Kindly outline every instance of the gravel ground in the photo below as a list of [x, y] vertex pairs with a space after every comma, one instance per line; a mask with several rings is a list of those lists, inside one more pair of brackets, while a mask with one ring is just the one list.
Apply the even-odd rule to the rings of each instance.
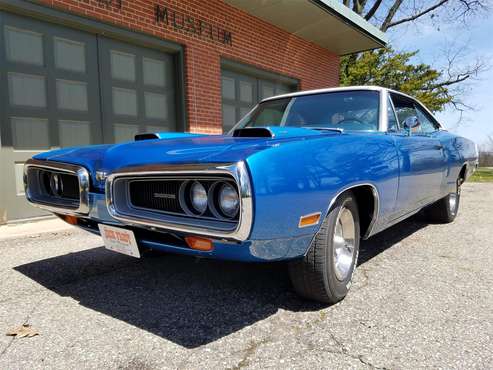
[[127, 369], [182, 368], [353, 368], [417, 369], [421, 368], [493, 369], [493, 274], [493, 184], [468, 184], [464, 185], [461, 211], [455, 223], [446, 225], [426, 225], [415, 220], [405, 221], [364, 243], [353, 286], [346, 300], [330, 307], [302, 301], [292, 292], [284, 264], [243, 264], [196, 259], [172, 255], [160, 255], [138, 260], [105, 250], [99, 238], [77, 230], [0, 241], [0, 330], [4, 332], [27, 322], [41, 334], [35, 337], [14, 339], [0, 333], [0, 369], [69, 368], [118, 368]]

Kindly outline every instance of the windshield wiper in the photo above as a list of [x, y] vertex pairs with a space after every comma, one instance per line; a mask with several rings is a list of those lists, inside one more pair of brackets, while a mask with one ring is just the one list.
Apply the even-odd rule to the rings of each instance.
[[316, 130], [327, 131], [335, 131], [341, 133], [345, 132], [343, 128], [338, 128], [320, 127], [306, 127], [304, 126], [303, 128]]

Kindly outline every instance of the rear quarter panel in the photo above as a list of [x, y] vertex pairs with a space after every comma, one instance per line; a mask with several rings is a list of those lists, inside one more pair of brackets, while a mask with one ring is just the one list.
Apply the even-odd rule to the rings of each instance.
[[447, 163], [447, 167], [445, 177], [445, 187], [446, 193], [453, 191], [455, 191], [456, 182], [462, 168], [466, 165], [466, 179], [473, 173], [477, 165], [478, 159], [478, 155], [475, 143], [468, 139], [446, 131], [439, 131], [438, 137], [444, 147]]
[[250, 156], [247, 160], [253, 185], [254, 207], [254, 221], [251, 236], [253, 240], [271, 239], [297, 237], [316, 233], [320, 227], [321, 222], [315, 226], [304, 228], [298, 227], [300, 217], [311, 213], [322, 212], [322, 218], [327, 214], [330, 200], [342, 190], [358, 184], [369, 183], [375, 186], [379, 195], [379, 206], [378, 221], [374, 228], [379, 230], [379, 224], [386, 224], [386, 218], [392, 211], [396, 199], [399, 169], [397, 153], [392, 138], [382, 133], [345, 133], [336, 135], [324, 135], [288, 143], [283, 143]]

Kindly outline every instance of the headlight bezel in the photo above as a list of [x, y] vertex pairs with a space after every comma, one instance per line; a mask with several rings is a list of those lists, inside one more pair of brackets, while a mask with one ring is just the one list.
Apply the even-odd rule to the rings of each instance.
[[[24, 168], [23, 179], [26, 199], [31, 204], [35, 206], [58, 214], [71, 215], [87, 215], [89, 212], [89, 200], [90, 178], [89, 172], [85, 167], [61, 162], [55, 162], [48, 160], [32, 159], [26, 161]], [[47, 197], [46, 194], [40, 194], [46, 192], [45, 185], [41, 183], [42, 179], [39, 176], [39, 172], [43, 172], [47, 174], [56, 172], [61, 176], [67, 175], [76, 177], [77, 199], [69, 202], [65, 201], [60, 201], [65, 198], [51, 196]], [[37, 188], [31, 188], [30, 183], [30, 171], [35, 171], [38, 184]]]
[[[223, 182], [219, 187], [217, 198], [217, 202], [219, 206], [219, 210], [220, 210], [222, 214], [228, 218], [232, 219], [238, 214], [239, 210], [240, 201], [238, 192], [237, 191], [234, 186], [226, 182]], [[228, 212], [223, 205], [223, 201], [222, 197], [224, 193], [227, 188], [233, 192], [235, 197], [236, 197], [235, 201], [236, 203], [232, 212]]]
[[[239, 211], [241, 208], [241, 200], [239, 196], [239, 190], [237, 186], [234, 182], [224, 179], [220, 179], [212, 184], [209, 190], [209, 209], [213, 216], [217, 219], [225, 221], [233, 221], [239, 217]], [[238, 210], [233, 216], [229, 216], [222, 211], [219, 202], [219, 192], [223, 185], [227, 185], [226, 184], [232, 187], [236, 193], [238, 197]]]
[[[179, 197], [180, 205], [188, 216], [207, 219], [216, 219], [220, 221], [226, 221], [231, 222], [236, 220], [240, 217], [241, 201], [239, 189], [237, 185], [233, 179], [230, 180], [226, 178], [210, 179], [212, 178], [203, 179], [199, 178], [195, 179], [191, 178], [184, 182], [180, 188]], [[237, 205], [234, 212], [228, 213], [220, 203], [220, 192], [224, 186], [228, 186], [231, 190], [235, 192], [237, 199]], [[205, 190], [207, 194], [207, 206], [205, 209], [201, 209], [193, 205], [193, 194], [192, 189], [198, 182]]]
[[[207, 211], [208, 205], [208, 192], [205, 186], [199, 181], [193, 181], [190, 186], [189, 194], [188, 195], [190, 203], [192, 207], [196, 212], [198, 215], [202, 215]], [[205, 198], [203, 206], [201, 205], [197, 205], [195, 199], [194, 188], [198, 188], [196, 187], [200, 187], [199, 191], [203, 191], [203, 195], [205, 195]]]

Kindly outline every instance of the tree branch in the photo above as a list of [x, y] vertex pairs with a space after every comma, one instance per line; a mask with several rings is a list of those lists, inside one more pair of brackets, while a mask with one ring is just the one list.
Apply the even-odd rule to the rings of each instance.
[[422, 91], [423, 90], [433, 90], [435, 89], [453, 85], [464, 81], [470, 78], [472, 74], [467, 74], [461, 75], [457, 75], [455, 78], [445, 81], [435, 84], [423, 87]]
[[[483, 60], [479, 59], [472, 65], [465, 66], [461, 68], [458, 72], [454, 66], [459, 63], [458, 59], [460, 56], [460, 50], [447, 55], [448, 64], [445, 70], [442, 70], [440, 74], [442, 75], [446, 74], [447, 79], [437, 83], [428, 85], [422, 87], [421, 91], [430, 91], [436, 89], [441, 89], [445, 88], [449, 91], [448, 87], [458, 84], [465, 81], [469, 79], [473, 79], [479, 75], [482, 72], [488, 69], [489, 67]], [[461, 95], [457, 90], [454, 95]], [[462, 105], [466, 106], [463, 102]]]
[[442, 0], [440, 1], [434, 5], [424, 10], [409, 17], [405, 18], [403, 18], [394, 22], [389, 22], [386, 29], [396, 26], [400, 24], [408, 22], [413, 21], [425, 15], [430, 12], [431, 12], [449, 2], [451, 0]]
[[373, 5], [369, 10], [365, 16], [364, 15], [365, 20], [370, 20], [375, 14], [377, 10], [378, 10], [382, 3], [382, 0], [376, 0]]
[[361, 15], [363, 12], [367, 0], [353, 0], [353, 11], [358, 14]]
[[395, 0], [394, 4], [392, 6], [389, 10], [385, 19], [380, 28], [384, 33], [388, 28], [389, 24], [391, 24], [393, 18], [401, 5], [403, 1], [404, 0]]

